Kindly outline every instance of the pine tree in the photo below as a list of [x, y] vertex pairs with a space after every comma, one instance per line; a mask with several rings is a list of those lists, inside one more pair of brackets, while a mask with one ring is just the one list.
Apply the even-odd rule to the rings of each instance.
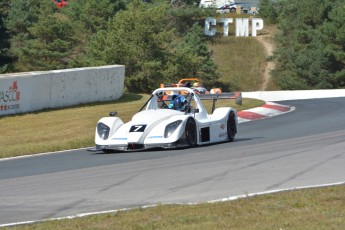
[[9, 2], [6, 0], [0, 0], [0, 73], [3, 73], [9, 70], [9, 67], [12, 61], [8, 54], [8, 50], [10, 46], [9, 39], [9, 35], [7, 30], [5, 26], [4, 20], [6, 20], [8, 14], [9, 6]]
[[[38, 12], [40, 5], [40, 1], [16, 0], [11, 0], [10, 9], [8, 13], [8, 16], [5, 22], [6, 28], [8, 29], [10, 36], [10, 48], [9, 52], [15, 62], [21, 53], [21, 48], [26, 45], [27, 40], [30, 38], [30, 34], [28, 28], [38, 21]], [[17, 68], [17, 70], [21, 70], [25, 71], [25, 69]]]
[[59, 69], [67, 67], [72, 55], [74, 36], [74, 28], [71, 22], [62, 14], [58, 12], [58, 10], [53, 2], [49, 1], [33, 1], [13, 0], [13, 4], [11, 8], [7, 25], [13, 36], [11, 40], [11, 53], [17, 60], [15, 64], [15, 68], [20, 71], [43, 70]]
[[334, 73], [334, 84], [338, 87], [345, 88], [345, 26], [344, 22], [345, 14], [345, 3], [337, 5], [339, 6], [333, 8], [329, 15], [329, 19], [324, 25], [321, 29], [323, 33], [327, 36], [326, 44], [327, 56], [329, 61], [327, 67], [331, 71]]
[[212, 58], [211, 52], [209, 51], [203, 31], [203, 30], [196, 22], [193, 26], [184, 36], [181, 43], [176, 46], [174, 50], [170, 55], [169, 61], [165, 70], [164, 73], [166, 80], [170, 75], [170, 80], [177, 82], [180, 78], [189, 77], [196, 77], [202, 80], [204, 84], [209, 86], [213, 86], [220, 76], [217, 72], [217, 68]]
[[[99, 31], [91, 41], [87, 51], [87, 65], [122, 64], [126, 66], [126, 73], [125, 84], [128, 91], [133, 92], [144, 92], [148, 93], [159, 86], [160, 83], [175, 81], [182, 77], [189, 77], [194, 76], [202, 78], [205, 81], [211, 82], [217, 79], [216, 67], [213, 62], [211, 54], [208, 50], [202, 29], [196, 25], [190, 30], [181, 27], [176, 30], [176, 23], [181, 19], [175, 19], [178, 17], [187, 17], [189, 21], [194, 21], [198, 18], [197, 14], [186, 14], [187, 11], [180, 11], [165, 2], [151, 4], [136, 0], [128, 4], [126, 10], [118, 12], [108, 24], [108, 29]], [[179, 37], [182, 32], [186, 34], [183, 38]], [[176, 17], [177, 12], [182, 13]]]
[[107, 29], [109, 20], [112, 19], [117, 12], [126, 8], [125, 1], [121, 0], [100, 0], [96, 1], [84, 0], [79, 0], [77, 1], [70, 1], [68, 7], [61, 8], [61, 13], [67, 16], [72, 23], [74, 28], [74, 35], [75, 41], [73, 47], [74, 58], [70, 61], [69, 66], [72, 67], [78, 67], [88, 65], [95, 65], [92, 63], [88, 64], [85, 58], [86, 48], [87, 48], [91, 38], [100, 31]]
[[165, 28], [169, 21], [167, 15], [168, 5], [165, 3], [155, 5], [151, 4], [147, 4], [140, 1], [135, 1], [127, 6], [127, 10], [118, 12], [110, 22], [107, 31], [100, 31], [91, 42], [87, 54], [89, 64], [97, 65], [110, 64], [122, 64], [126, 66], [126, 79], [125, 83], [127, 88], [130, 92], [151, 92], [153, 88], [157, 88], [162, 78], [161, 72], [163, 71], [167, 53], [166, 48], [173, 38], [173, 30]]
[[300, 0], [283, 0], [281, 10], [278, 19], [278, 25], [281, 30], [281, 34], [277, 38], [278, 44], [278, 48], [275, 53], [274, 58], [276, 62], [276, 68], [272, 74], [283, 89], [316, 89], [344, 87], [345, 83], [344, 58], [344, 36], [341, 35], [345, 33], [342, 21], [344, 16], [344, 5], [343, 0], [324, 1], [310, 0], [298, 1]]
[[89, 34], [93, 34], [99, 31], [107, 28], [108, 22], [118, 11], [125, 9], [126, 6], [124, 1], [120, 0], [99, 0], [95, 1], [85, 0], [77, 0], [79, 1], [72, 2], [66, 7], [63, 9], [63, 13], [69, 17], [71, 21], [77, 22], [87, 30]]

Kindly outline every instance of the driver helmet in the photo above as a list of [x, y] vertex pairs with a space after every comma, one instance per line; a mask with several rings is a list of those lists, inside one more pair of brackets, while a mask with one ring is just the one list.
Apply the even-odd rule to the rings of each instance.
[[195, 88], [194, 91], [195, 91], [199, 94], [206, 94], [206, 89], [202, 87], [197, 87], [199, 88]]
[[199, 87], [199, 83], [197, 82], [196, 81], [193, 85], [193, 87], [196, 87], [194, 88]]
[[182, 95], [178, 94], [177, 95], [173, 95], [172, 99], [168, 107], [175, 110], [182, 111], [185, 109], [186, 100]]

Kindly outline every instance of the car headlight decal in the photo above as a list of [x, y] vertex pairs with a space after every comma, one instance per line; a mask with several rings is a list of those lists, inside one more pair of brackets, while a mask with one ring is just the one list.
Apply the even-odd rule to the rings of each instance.
[[100, 121], [97, 125], [97, 132], [99, 137], [104, 140], [108, 139], [110, 130], [110, 127], [109, 127], [103, 123], [101, 122]]
[[164, 137], [167, 138], [173, 134], [173, 133], [178, 127], [182, 122], [182, 120], [178, 120], [176, 121], [175, 121], [169, 124], [165, 127]]

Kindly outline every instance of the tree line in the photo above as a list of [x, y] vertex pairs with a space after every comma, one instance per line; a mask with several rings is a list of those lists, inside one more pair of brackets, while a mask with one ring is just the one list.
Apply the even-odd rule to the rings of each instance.
[[[220, 78], [207, 45], [207, 39], [203, 33], [203, 17], [214, 16], [215, 12], [197, 7], [198, 0], [120, 0], [69, 0], [69, 5], [60, 9], [50, 0], [0, 0], [0, 73], [60, 69], [78, 67], [121, 64], [126, 66], [125, 89], [130, 92], [150, 92], [161, 83], [175, 82], [181, 77], [199, 77], [207, 84], [212, 85]], [[343, 0], [260, 0], [260, 17], [264, 17], [266, 22], [276, 24], [280, 31], [276, 37], [277, 49], [272, 57], [277, 67], [272, 72], [273, 78], [282, 89], [304, 89], [345, 88], [345, 25], [343, 21], [345, 17], [345, 4]]]
[[344, 0], [327, 0], [323, 1], [313, 0], [261, 0], [260, 15], [266, 18], [266, 21], [277, 25], [281, 32], [276, 36], [276, 40], [278, 47], [272, 58], [276, 62], [276, 67], [272, 74], [276, 81], [282, 89], [322, 89], [345, 88], [345, 82], [345, 4]]
[[13, 72], [46, 70], [105, 65], [121, 64], [126, 66], [125, 86], [128, 92], [149, 92], [158, 87], [160, 83], [175, 82], [182, 77], [198, 77], [207, 82], [216, 82], [219, 76], [210, 51], [207, 47], [206, 38], [203, 33], [203, 27], [198, 25], [198, 20], [206, 15], [215, 15], [211, 11], [198, 8], [194, 0], [174, 1], [169, 2], [162, 0], [147, 1], [135, 0], [131, 1], [125, 0], [70, 0], [68, 6], [58, 9], [51, 0], [0, 0], [0, 73]]

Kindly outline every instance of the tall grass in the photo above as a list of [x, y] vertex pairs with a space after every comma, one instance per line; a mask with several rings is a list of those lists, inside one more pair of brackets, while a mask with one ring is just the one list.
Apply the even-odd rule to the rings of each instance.
[[[247, 15], [229, 14], [224, 14], [217, 16], [217, 24], [216, 29], [219, 34], [209, 41], [209, 49], [212, 51], [214, 60], [218, 68], [218, 70], [221, 75], [221, 82], [230, 86], [229, 90], [234, 91], [255, 91], [260, 89], [263, 83], [263, 74], [265, 70], [267, 56], [266, 55], [264, 47], [259, 43], [255, 37], [235, 37], [236, 18], [240, 18], [251, 17]], [[219, 22], [221, 17], [224, 18], [233, 18], [233, 23], [229, 24], [229, 34], [227, 37], [222, 35], [223, 33], [223, 24]]]
[[264, 48], [257, 42], [255, 38], [249, 37], [238, 37], [231, 36], [227, 37], [218, 37], [214, 39], [214, 41], [209, 43], [209, 47], [212, 51], [215, 62], [221, 75], [221, 81], [230, 85], [230, 90], [251, 91], [259, 90], [263, 82], [263, 75], [266, 63]]

